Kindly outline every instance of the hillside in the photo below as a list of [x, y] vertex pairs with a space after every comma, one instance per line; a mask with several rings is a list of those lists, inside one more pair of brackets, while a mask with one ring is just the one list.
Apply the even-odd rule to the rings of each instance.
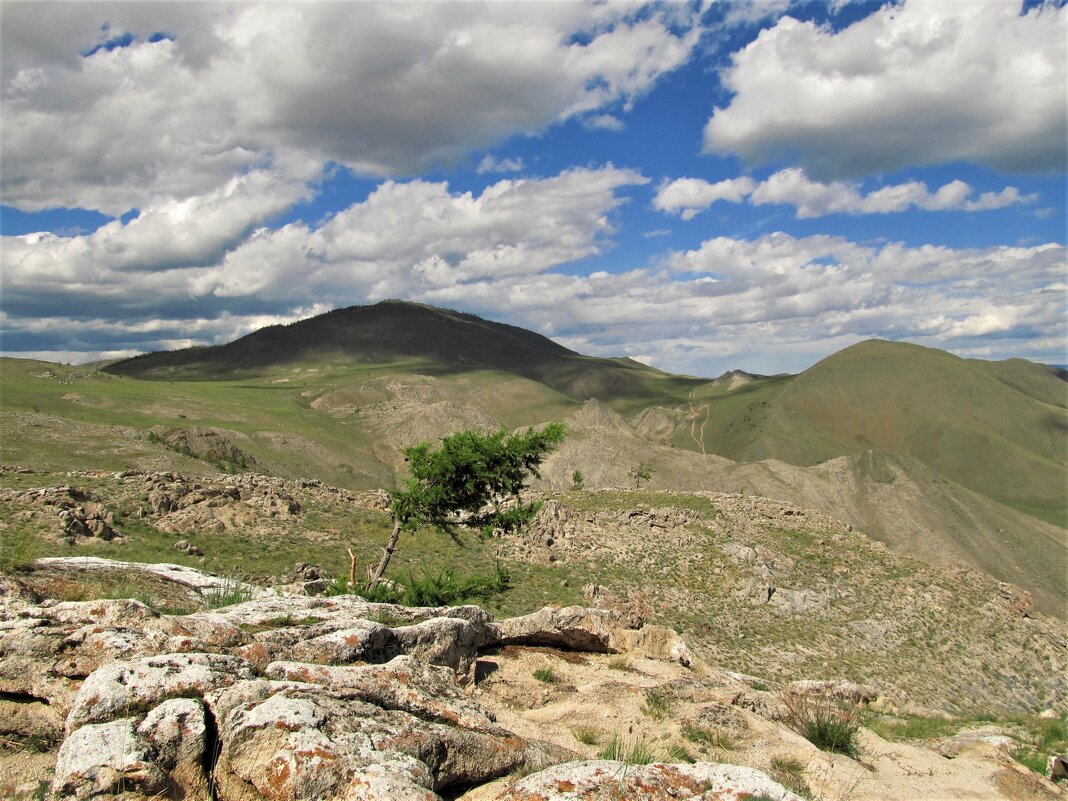
[[[910, 456], [961, 485], [1063, 527], [1068, 521], [1066, 490], [1068, 486], [1068, 385], [1056, 370], [1021, 360], [994, 362], [962, 359], [946, 352], [902, 343], [867, 341], [838, 352], [796, 376], [749, 384], [727, 396], [699, 390], [693, 402], [699, 416], [700, 445], [709, 452], [746, 462], [771, 458], [797, 465], [811, 465], [840, 456], [852, 455], [873, 449]], [[665, 439], [679, 447], [694, 447], [691, 422], [682, 421]]]
[[258, 375], [277, 367], [298, 364], [361, 365], [417, 361], [425, 374], [443, 375], [485, 370], [498, 370], [535, 380], [574, 399], [618, 399], [629, 403], [676, 400], [704, 381], [666, 374], [629, 359], [601, 359], [583, 356], [533, 332], [455, 311], [401, 301], [385, 301], [374, 305], [348, 307], [290, 324], [266, 327], [225, 345], [149, 354], [111, 364], [104, 372], [150, 380], [227, 380], [239, 376]]
[[188, 472], [252, 470], [288, 478], [313, 477], [354, 491], [389, 487], [403, 469], [402, 448], [465, 428], [512, 429], [564, 419], [573, 433], [545, 468], [546, 488], [567, 488], [576, 469], [590, 488], [627, 486], [629, 469], [642, 461], [653, 463], [655, 488], [757, 494], [822, 510], [893, 547], [943, 565], [966, 563], [1032, 592], [1043, 610], [1068, 615], [1068, 550], [1064, 535], [1068, 450], [1064, 375], [1027, 361], [984, 362], [905, 344], [865, 342], [833, 355], [801, 374], [765, 377], [734, 370], [710, 382], [665, 374], [629, 360], [583, 357], [531, 332], [432, 307], [390, 302], [341, 310], [287, 326], [274, 326], [220, 347], [148, 355], [97, 369], [0, 358], [0, 462], [47, 469], [135, 469]]

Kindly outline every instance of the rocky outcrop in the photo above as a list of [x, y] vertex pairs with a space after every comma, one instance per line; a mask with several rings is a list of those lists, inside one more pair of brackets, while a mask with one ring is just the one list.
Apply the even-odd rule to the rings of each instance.
[[[546, 608], [534, 614], [496, 622], [479, 607], [406, 608], [349, 597], [317, 598], [258, 590], [259, 599], [216, 610], [170, 617], [134, 600], [43, 602], [13, 591], [0, 593], [0, 697], [19, 714], [2, 706], [4, 734], [59, 744], [51, 790], [56, 798], [81, 800], [112, 794], [132, 798], [162, 796], [229, 801], [275, 798], [351, 801], [357, 799], [437, 798], [450, 788], [481, 784], [514, 771], [530, 772], [576, 756], [566, 748], [515, 735], [463, 691], [475, 678], [479, 653], [509, 645], [546, 645], [575, 650], [632, 653], [687, 665], [690, 654], [675, 633], [662, 628], [622, 629], [618, 613], [581, 607]], [[127, 569], [144, 569], [197, 592], [210, 592], [218, 578], [183, 566], [123, 566]], [[120, 569], [120, 564], [97, 559], [94, 569]]]
[[522, 779], [511, 789], [496, 797], [496, 801], [576, 801], [617, 798], [633, 801], [667, 801], [671, 799], [687, 799], [691, 801], [736, 801], [748, 798], [764, 798], [776, 801], [804, 801], [800, 797], [778, 784], [762, 772], [751, 768], [711, 763], [630, 765], [613, 761], [584, 761], [557, 765]]
[[54, 510], [60, 529], [59, 539], [75, 545], [79, 539], [96, 538], [106, 541], [114, 540], [119, 534], [114, 527], [114, 514], [91, 492], [67, 485], [61, 485], [25, 490], [0, 492], [0, 500], [13, 501]]

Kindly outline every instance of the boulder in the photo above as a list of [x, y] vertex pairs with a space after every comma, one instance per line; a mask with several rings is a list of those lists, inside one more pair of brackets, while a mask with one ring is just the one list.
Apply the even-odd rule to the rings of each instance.
[[68, 736], [60, 747], [55, 764], [55, 775], [51, 789], [55, 797], [70, 801], [81, 801], [92, 797], [115, 795], [127, 791], [136, 791], [146, 796], [161, 795], [168, 790], [168, 776], [154, 763], [152, 747], [135, 729], [135, 719], [126, 718], [107, 722], [83, 726]]
[[201, 697], [209, 691], [226, 686], [238, 680], [252, 678], [252, 673], [246, 661], [234, 656], [205, 653], [175, 653], [132, 660], [112, 662], [98, 669], [86, 678], [75, 697], [66, 722], [66, 730], [69, 735], [85, 724], [110, 720], [120, 714], [149, 710], [169, 698], [194, 695]]
[[615, 652], [611, 644], [614, 631], [619, 623], [619, 616], [609, 611], [576, 606], [572, 606], [559, 609], [548, 607], [527, 615], [503, 620], [491, 625], [497, 636], [497, 643], [503, 645], [551, 646], [565, 649], [606, 653]]
[[186, 801], [209, 801], [211, 794], [210, 784], [205, 771], [208, 743], [208, 735], [204, 705], [199, 699], [176, 698], [167, 700], [150, 711], [137, 729], [137, 734], [152, 746], [155, 765], [169, 774], [171, 785], [181, 789], [181, 797]]

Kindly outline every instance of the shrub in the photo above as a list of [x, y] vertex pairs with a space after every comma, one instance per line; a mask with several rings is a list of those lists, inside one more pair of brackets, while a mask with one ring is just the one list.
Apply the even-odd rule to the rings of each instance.
[[859, 715], [856, 705], [821, 696], [784, 693], [782, 699], [787, 710], [786, 721], [789, 726], [822, 750], [843, 754], [853, 758], [858, 757], [857, 735], [860, 725]]

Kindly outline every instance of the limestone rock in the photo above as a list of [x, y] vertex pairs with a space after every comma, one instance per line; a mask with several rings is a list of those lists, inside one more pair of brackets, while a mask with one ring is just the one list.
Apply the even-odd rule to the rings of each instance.
[[835, 681], [821, 680], [801, 680], [790, 683], [787, 689], [789, 693], [800, 696], [811, 695], [817, 695], [854, 703], [872, 703], [879, 697], [879, 692], [874, 688], [852, 682], [839, 680]]
[[491, 625], [497, 631], [499, 645], [553, 646], [572, 650], [599, 652], [613, 652], [611, 644], [613, 633], [619, 622], [618, 615], [608, 611], [575, 606], [560, 609], [546, 607], [532, 614], [503, 620]]
[[86, 678], [76, 696], [66, 722], [66, 731], [70, 734], [83, 725], [113, 719], [117, 714], [150, 709], [166, 699], [193, 694], [200, 696], [216, 688], [227, 686], [237, 680], [251, 678], [252, 674], [248, 664], [238, 657], [216, 654], [194, 653], [180, 653], [146, 657], [136, 660], [111, 662], [95, 671]]
[[70, 801], [81, 801], [92, 797], [117, 794], [125, 790], [135, 790], [147, 796], [165, 792], [168, 786], [167, 775], [154, 763], [151, 745], [136, 732], [134, 720], [127, 718], [82, 727], [68, 736], [60, 747], [56, 762], [52, 791], [55, 797]]
[[498, 795], [496, 801], [576, 801], [617, 798], [633, 801], [668, 801], [673, 798], [694, 801], [736, 801], [747, 798], [767, 798], [776, 801], [803, 801], [800, 797], [790, 792], [763, 773], [751, 768], [703, 762], [677, 765], [658, 763], [637, 766], [613, 761], [583, 761], [557, 765], [522, 779], [513, 788]]
[[1006, 754], [1010, 754], [1020, 746], [1019, 742], [1013, 738], [996, 731], [973, 731], [969, 732], [962, 732], [944, 740], [938, 746], [938, 753], [947, 758], [954, 758], [970, 750], [980, 747], [990, 747]]
[[208, 742], [205, 711], [201, 700], [186, 698], [169, 699], [151, 710], [137, 729], [137, 734], [152, 746], [156, 766], [168, 772], [172, 785], [181, 789], [182, 797], [186, 801], [208, 801], [211, 796], [210, 784], [204, 770]]

